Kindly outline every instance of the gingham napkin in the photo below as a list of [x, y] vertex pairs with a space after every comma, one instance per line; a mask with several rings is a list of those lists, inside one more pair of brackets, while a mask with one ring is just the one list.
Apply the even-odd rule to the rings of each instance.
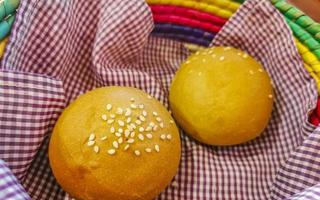
[[[150, 36], [153, 26], [151, 13], [144, 0], [50, 0], [46, 1], [34, 0], [24, 0], [21, 4], [6, 53], [1, 64], [0, 85], [0, 157], [4, 162], [0, 161], [0, 199], [69, 199], [68, 195], [59, 187], [51, 173], [47, 155], [49, 137], [55, 122], [65, 106], [81, 94], [96, 87], [111, 85], [120, 85], [133, 86], [144, 90], [168, 106], [168, 87], [173, 76], [179, 65], [190, 53], [181, 43], [157, 37]], [[172, 183], [157, 199], [176, 199], [186, 200], [211, 199], [320, 199], [320, 131], [307, 122], [308, 111], [315, 106], [317, 95], [315, 84], [304, 68], [302, 61], [295, 47], [291, 33], [282, 17], [268, 0], [248, 0], [215, 38], [214, 45], [230, 45], [247, 51], [262, 63], [272, 78], [275, 90], [275, 104], [272, 118], [268, 127], [261, 137], [246, 144], [230, 147], [217, 147], [200, 144], [181, 131], [182, 153], [180, 168]]]

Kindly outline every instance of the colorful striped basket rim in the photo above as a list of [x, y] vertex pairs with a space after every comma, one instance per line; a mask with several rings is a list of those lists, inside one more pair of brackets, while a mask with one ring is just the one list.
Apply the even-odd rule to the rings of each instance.
[[[204, 19], [203, 15], [208, 15], [212, 18], [222, 20], [221, 16], [198, 9], [194, 6], [185, 7], [180, 1], [151, 1], [151, 9], [154, 15], [155, 23], [168, 23], [182, 26], [195, 28], [215, 33], [224, 25], [221, 23], [216, 23], [216, 21], [211, 21], [213, 29], [209, 28], [210, 23], [206, 22], [209, 20]], [[309, 69], [318, 68], [320, 52], [320, 47], [318, 35], [319, 35], [320, 31], [317, 30], [318, 24], [295, 7], [283, 0], [274, 1], [274, 0], [272, 2], [279, 11], [283, 13], [297, 40], [307, 47], [308, 51], [301, 55]], [[228, 0], [224, 0], [224, 5], [220, 1], [210, 0], [205, 0], [197, 3], [210, 3], [217, 7], [222, 7], [222, 9], [230, 9], [226, 3]], [[176, 37], [180, 41], [188, 37], [182, 37], [181, 33]], [[240, 5], [238, 2], [232, 1], [228, 1], [234, 3], [232, 5]], [[171, 31], [169, 26], [167, 30], [171, 34], [173, 30]], [[159, 29], [156, 29], [154, 32], [155, 35]], [[169, 37], [174, 39], [174, 34]], [[190, 42], [189, 39], [184, 42]], [[155, 3], [161, 3], [160, 5]], [[186, 31], [185, 34], [189, 34]]]

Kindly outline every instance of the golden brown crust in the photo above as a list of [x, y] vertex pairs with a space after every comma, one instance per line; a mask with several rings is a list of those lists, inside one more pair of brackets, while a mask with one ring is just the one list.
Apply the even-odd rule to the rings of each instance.
[[189, 57], [185, 63], [184, 62], [176, 75], [171, 86], [169, 99], [171, 108], [176, 119], [183, 129], [196, 139], [204, 143], [214, 145], [232, 145], [246, 142], [255, 138], [263, 131], [266, 126], [271, 115], [273, 100], [273, 94], [271, 81], [268, 75], [259, 63], [247, 54], [239, 50], [228, 47], [215, 47], [215, 48], [203, 50]]
[[[126, 87], [107, 87], [94, 90], [81, 96], [66, 109], [60, 117], [55, 127], [50, 141], [49, 152], [50, 163], [54, 174], [60, 185], [69, 193], [79, 199], [92, 200], [98, 199], [102, 200], [106, 199], [119, 200], [151, 199], [157, 196], [170, 182], [177, 170], [180, 158], [180, 140], [178, 130], [167, 110], [157, 101], [140, 90]], [[131, 134], [126, 138], [125, 130], [138, 116], [143, 116], [143, 111], [147, 111], [144, 121], [138, 122], [136, 126], [134, 138]], [[158, 125], [158, 129], [140, 132], [138, 127], [142, 126], [146, 129], [151, 121]], [[138, 108], [131, 108], [131, 115], [126, 116], [125, 108], [130, 108], [131, 104], [137, 105]], [[117, 111], [117, 107], [124, 108], [122, 114], [116, 114], [114, 119], [109, 116]], [[88, 142], [91, 133], [95, 135], [94, 145], [90, 146]], [[156, 117], [160, 117], [164, 128], [160, 127]], [[112, 149], [116, 150], [115, 155], [107, 152]], [[107, 104], [112, 104], [112, 110], [108, 111]], [[125, 120], [131, 116], [131, 122], [127, 124]], [[125, 121], [125, 125], [119, 124], [117, 120]], [[128, 150], [123, 150], [127, 144], [131, 145]], [[99, 150], [96, 154], [94, 146], [99, 146]], [[135, 139], [133, 143], [128, 143], [129, 138]], [[138, 134], [143, 134], [143, 140], [139, 139]], [[114, 127], [116, 131], [113, 134], [110, 127]], [[157, 151], [155, 145], [159, 145], [161, 150]], [[121, 137], [116, 136], [116, 132], [121, 132]], [[107, 119], [103, 119], [103, 114], [107, 114]], [[116, 120], [109, 124], [108, 119]], [[166, 136], [165, 140], [161, 139], [162, 134]], [[148, 139], [147, 134], [151, 134], [152, 138]], [[124, 138], [120, 145], [119, 138]], [[139, 108], [140, 104], [144, 104], [143, 108]], [[135, 153], [139, 149], [139, 155]], [[152, 115], [155, 111], [157, 116]], [[113, 145], [116, 140], [116, 147]], [[129, 99], [134, 98], [134, 102]], [[119, 131], [120, 127], [124, 131]]]

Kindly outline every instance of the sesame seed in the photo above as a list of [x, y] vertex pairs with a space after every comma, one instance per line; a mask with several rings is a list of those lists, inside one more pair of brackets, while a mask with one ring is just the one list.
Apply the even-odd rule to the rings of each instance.
[[145, 118], [147, 115], [147, 111], [143, 110], [142, 113], [142, 114]]
[[167, 139], [166, 138], [166, 135], [165, 134], [161, 134], [160, 138], [163, 140]]
[[147, 133], [149, 134], [146, 134], [146, 136], [148, 139], [152, 139], [153, 135], [151, 133]]
[[121, 115], [123, 114], [123, 109], [121, 108], [117, 108], [116, 114]]
[[271, 95], [268, 95], [268, 98], [271, 98], [269, 99], [273, 98], [273, 95], [269, 94]]
[[106, 121], [107, 119], [107, 115], [104, 114], [101, 116], [102, 120]]
[[198, 76], [201, 76], [202, 74], [202, 72], [200, 72], [199, 71]]
[[95, 143], [95, 141], [90, 141], [87, 143], [87, 147], [88, 145], [89, 147], [94, 145]]
[[136, 156], [140, 156], [141, 154], [139, 150], [135, 150], [134, 152]]
[[123, 138], [122, 137], [118, 139], [118, 143], [121, 144], [123, 143]]
[[93, 149], [95, 153], [99, 153], [100, 148], [98, 148], [100, 147], [96, 145], [96, 147], [95, 145]]
[[121, 137], [122, 136], [121, 133], [117, 132], [115, 133], [116, 137]]
[[154, 147], [156, 151], [156, 152], [160, 152], [160, 146], [159, 145], [155, 145]]
[[225, 46], [224, 51], [230, 50], [232, 48], [230, 47], [226, 47]]
[[202, 62], [206, 62], [206, 59], [202, 59]]
[[115, 114], [110, 114], [110, 117], [114, 119], [115, 118]]
[[124, 151], [128, 150], [130, 146], [128, 143], [124, 148]]
[[139, 119], [144, 122], [146, 120], [144, 116], [141, 115], [140, 114]]
[[142, 105], [141, 103], [139, 106], [140, 109], [143, 109], [144, 107], [143, 103]]
[[127, 129], [130, 131], [133, 131], [133, 128], [131, 124], [129, 125], [127, 125]]
[[223, 56], [222, 56], [218, 59], [221, 61], [222, 61], [226, 58]]
[[163, 120], [159, 117], [158, 117], [155, 119], [159, 122], [161, 122]]
[[147, 131], [151, 131], [153, 129], [149, 126], [144, 130]]
[[155, 123], [154, 122], [150, 122], [149, 125], [150, 127], [154, 127], [155, 125]]
[[144, 136], [141, 134], [139, 134], [138, 137], [142, 142], [144, 140]]
[[129, 108], [127, 108], [125, 114], [126, 117], [130, 116], [132, 114], [132, 110]]
[[126, 138], [129, 137], [130, 133], [130, 132], [127, 128], [124, 133]]
[[128, 123], [132, 122], [131, 121], [131, 117], [128, 117], [126, 121]]
[[199, 51], [195, 53], [195, 55], [199, 55], [201, 53]]
[[242, 57], [245, 58], [249, 57], [247, 56], [249, 55], [245, 53]]
[[189, 60], [185, 62], [185, 64], [189, 64], [191, 62]]
[[136, 125], [133, 123], [130, 124], [133, 129], [136, 129]]
[[134, 104], [132, 104], [129, 106], [133, 109], [136, 109], [138, 107]]
[[103, 141], [107, 139], [107, 136], [105, 136], [100, 139]]
[[118, 120], [118, 124], [121, 126], [124, 126], [125, 124], [122, 120]]
[[254, 73], [251, 69], [249, 72], [252, 76]]
[[158, 116], [158, 113], [156, 112], [152, 112], [154, 116]]
[[135, 132], [131, 132], [130, 137], [134, 137], [135, 136]]
[[136, 100], [133, 98], [131, 98], [130, 101], [133, 102]]
[[257, 70], [262, 73], [263, 71], [264, 70], [260, 68], [260, 69]]
[[237, 55], [240, 56], [243, 54], [239, 52], [238, 51]]
[[214, 54], [212, 54], [212, 58], [216, 58], [216, 55]]
[[126, 142], [130, 144], [134, 143], [135, 140], [132, 138], [131, 138]]
[[169, 121], [171, 122], [169, 123], [174, 124], [174, 121], [172, 120]]
[[153, 131], [157, 131], [158, 127], [156, 124], [153, 128]]
[[113, 119], [109, 119], [107, 122], [109, 124], [111, 124], [115, 121]]
[[142, 127], [140, 127], [139, 130], [139, 132], [144, 132], [144, 128]]
[[158, 125], [162, 128], [164, 127], [164, 123], [162, 122]]
[[91, 141], [95, 139], [95, 134], [93, 133], [91, 133], [88, 140]]
[[169, 140], [173, 139], [172, 138], [172, 135], [171, 134], [167, 134], [166, 138]]
[[116, 151], [115, 149], [110, 149], [106, 152], [110, 155], [114, 155]]
[[152, 98], [149, 94], [147, 97], [148, 99], [152, 99]]
[[108, 111], [110, 111], [112, 109], [112, 105], [111, 104], [107, 104], [107, 106], [106, 106]]
[[119, 133], [123, 133], [123, 129], [121, 128], [119, 128], [118, 131]]
[[147, 153], [151, 153], [152, 151], [152, 149], [150, 148], [145, 148], [145, 150]]
[[110, 130], [111, 133], [115, 133], [115, 128], [113, 127], [111, 127]]
[[118, 142], [117, 141], [113, 141], [113, 147], [117, 149], [119, 146]]

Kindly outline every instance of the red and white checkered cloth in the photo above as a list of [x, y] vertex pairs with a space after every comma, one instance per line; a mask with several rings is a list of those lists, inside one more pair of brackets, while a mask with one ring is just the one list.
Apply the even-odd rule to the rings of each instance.
[[[168, 87], [173, 76], [179, 65], [190, 53], [181, 43], [166, 39], [149, 36], [153, 26], [151, 13], [144, 0], [50, 0], [46, 1], [32, 0], [22, 1], [4, 58], [1, 64], [0, 85], [0, 159], [4, 160], [23, 187], [33, 199], [45, 200], [50, 199], [69, 199], [68, 195], [59, 187], [51, 173], [47, 155], [49, 137], [55, 122], [65, 106], [81, 94], [96, 87], [111, 85], [120, 85], [133, 86], [144, 90], [168, 106]], [[269, 199], [320, 199], [320, 131], [307, 122], [308, 111], [316, 106], [317, 92], [314, 82], [304, 68], [303, 63], [295, 47], [292, 35], [281, 15], [267, 0], [248, 0], [215, 38], [214, 45], [229, 45], [245, 50], [261, 62], [272, 77], [275, 90], [275, 104], [272, 118], [268, 127], [262, 136], [255, 140], [246, 144], [230, 147], [217, 147], [200, 144], [181, 131], [182, 153], [180, 168], [172, 183], [157, 199], [176, 199], [182, 200], [205, 199], [242, 199], [246, 200]], [[5, 165], [1, 164], [0, 172], [0, 199], [29, 199], [22, 188]]]

